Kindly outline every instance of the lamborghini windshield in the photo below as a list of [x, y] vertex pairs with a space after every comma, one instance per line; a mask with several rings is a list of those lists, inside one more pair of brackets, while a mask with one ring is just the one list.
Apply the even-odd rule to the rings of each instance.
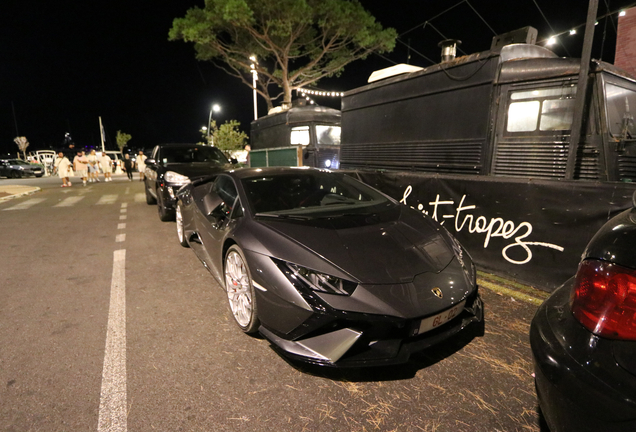
[[242, 183], [247, 195], [252, 210], [257, 216], [296, 215], [306, 215], [310, 216], [325, 215], [335, 215], [347, 213], [364, 213], [370, 211], [375, 211], [388, 205], [393, 206], [392, 202], [380, 193], [348, 176], [329, 172], [313, 171], [300, 171], [297, 173], [268, 175], [244, 179]]

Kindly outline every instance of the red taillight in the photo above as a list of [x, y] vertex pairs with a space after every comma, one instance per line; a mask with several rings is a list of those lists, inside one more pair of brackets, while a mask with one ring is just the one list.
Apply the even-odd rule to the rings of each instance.
[[582, 325], [595, 334], [606, 338], [626, 340], [636, 340], [636, 271], [603, 261], [595, 260], [586, 260], [580, 264], [576, 277], [574, 288], [572, 294], [572, 312]]

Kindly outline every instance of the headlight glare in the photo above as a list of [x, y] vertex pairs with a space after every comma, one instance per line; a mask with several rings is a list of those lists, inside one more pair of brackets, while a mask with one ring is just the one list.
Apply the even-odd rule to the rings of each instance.
[[188, 177], [172, 171], [167, 171], [164, 177], [166, 182], [171, 184], [172, 185], [176, 186], [180, 185], [184, 185], [190, 182], [190, 180]]

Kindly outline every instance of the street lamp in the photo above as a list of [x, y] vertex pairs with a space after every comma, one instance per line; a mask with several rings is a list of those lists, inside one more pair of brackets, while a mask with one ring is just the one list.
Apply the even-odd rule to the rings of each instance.
[[207, 135], [208, 145], [212, 144], [211, 143], [210, 136], [211, 125], [211, 122], [213, 118], [213, 112], [219, 112], [221, 107], [217, 104], [213, 104], [210, 109], [208, 125], [207, 130]]
[[258, 64], [257, 59], [255, 55], [251, 55], [249, 59], [253, 62], [250, 66], [253, 80], [253, 93], [254, 115], [254, 120], [258, 120], [257, 109], [257, 97], [256, 82], [258, 79], [257, 71], [256, 68], [256, 64]]

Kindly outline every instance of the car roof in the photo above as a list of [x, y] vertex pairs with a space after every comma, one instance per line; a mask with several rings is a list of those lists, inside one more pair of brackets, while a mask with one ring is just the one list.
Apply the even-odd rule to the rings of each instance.
[[[238, 179], [242, 179], [262, 175], [274, 175], [297, 174], [300, 172], [319, 172], [336, 174], [336, 172], [310, 167], [265, 167], [261, 168], [243, 168], [227, 171], [229, 174]], [[341, 171], [339, 174], [343, 174]]]
[[202, 144], [190, 143], [165, 143], [161, 144], [158, 144], [159, 147], [208, 147]]

